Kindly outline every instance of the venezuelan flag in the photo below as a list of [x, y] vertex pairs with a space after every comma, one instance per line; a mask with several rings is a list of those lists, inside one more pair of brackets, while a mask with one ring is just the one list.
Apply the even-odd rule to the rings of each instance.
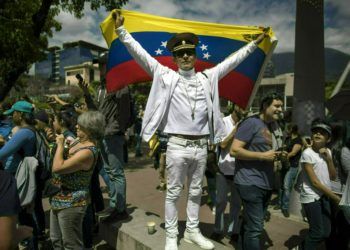
[[[145, 49], [162, 64], [176, 70], [177, 68], [172, 59], [172, 55], [166, 48], [166, 43], [175, 33], [188, 32], [195, 33], [199, 38], [199, 44], [196, 49], [197, 57], [195, 68], [197, 72], [214, 66], [222, 61], [228, 56], [248, 43], [262, 33], [262, 28], [254, 26], [237, 26], [184, 20], [168, 18], [124, 10], [120, 10], [125, 19], [124, 26], [143, 47]], [[244, 108], [248, 107], [251, 103], [257, 89], [267, 61], [276, 45], [277, 41], [274, 37], [273, 31], [270, 28], [269, 37], [264, 39], [256, 50], [237, 67], [219, 82], [219, 92], [220, 96], [232, 101]], [[114, 31], [114, 21], [111, 13], [100, 25], [104, 37], [109, 47], [109, 53], [106, 78], [108, 92], [116, 91], [129, 84], [150, 81], [151, 77], [137, 64], [120, 41]]]

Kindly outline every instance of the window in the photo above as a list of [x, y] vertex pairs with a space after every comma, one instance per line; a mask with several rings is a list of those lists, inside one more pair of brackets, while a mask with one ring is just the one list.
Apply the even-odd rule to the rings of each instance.
[[68, 76], [76, 76], [74, 75], [79, 74], [83, 75], [83, 70], [75, 70], [73, 71], [67, 71], [66, 74]]

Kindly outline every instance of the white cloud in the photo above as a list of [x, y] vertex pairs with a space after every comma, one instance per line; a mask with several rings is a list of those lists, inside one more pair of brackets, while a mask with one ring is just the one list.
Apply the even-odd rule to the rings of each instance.
[[[185, 1], [175, 0], [149, 0], [147, 1], [130, 1], [124, 7], [125, 9], [174, 18], [211, 22], [244, 25], [252, 25], [271, 26], [275, 32], [279, 42], [275, 52], [293, 51], [295, 38], [295, 16], [296, 2], [292, 0], [279, 1], [275, 0], [267, 0], [263, 1], [253, 0], [237, 1], [239, 0], [189, 0]], [[63, 12], [59, 16], [59, 20], [63, 23], [61, 32], [55, 34], [54, 39], [51, 40], [50, 45], [57, 44], [69, 41], [84, 40], [106, 47], [99, 29], [99, 23], [107, 16], [106, 12], [102, 10], [96, 13], [86, 8], [84, 17], [80, 20], [76, 19], [69, 14]], [[330, 14], [325, 14], [326, 24], [330, 26], [325, 28], [325, 46], [337, 49], [346, 53], [350, 53], [349, 39], [350, 33], [349, 29], [345, 30], [349, 25], [350, 5], [345, 3], [348, 0], [326, 0], [325, 5], [326, 10], [331, 9]]]
[[74, 16], [69, 13], [65, 12], [61, 12], [57, 18], [62, 24], [62, 30], [55, 33], [53, 37], [50, 41], [50, 46], [57, 45], [62, 45], [62, 43], [75, 41], [82, 40], [96, 44], [103, 47], [107, 47], [105, 42], [99, 30], [99, 24], [102, 17], [100, 17], [102, 12], [104, 17], [107, 15], [105, 11], [96, 12], [92, 11], [85, 7], [84, 17], [80, 19], [75, 18]]

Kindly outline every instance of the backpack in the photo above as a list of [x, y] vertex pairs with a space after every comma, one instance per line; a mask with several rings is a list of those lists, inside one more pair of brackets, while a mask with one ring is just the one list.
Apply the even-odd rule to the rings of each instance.
[[45, 137], [42, 133], [31, 127], [26, 127], [35, 133], [36, 141], [36, 152], [34, 156], [38, 161], [38, 171], [40, 171], [40, 175], [39, 176], [40, 180], [44, 181], [49, 179], [51, 176], [51, 165], [52, 165], [50, 149], [47, 141]]
[[45, 140], [44, 136], [39, 133], [35, 128], [31, 127], [24, 127], [30, 130], [35, 134], [36, 140], [35, 147], [36, 145], [36, 153], [32, 156], [28, 156], [24, 157], [17, 168], [15, 176], [16, 178], [18, 192], [20, 199], [21, 206], [31, 205], [34, 201], [38, 187], [40, 190], [40, 185], [51, 176], [50, 166], [51, 162], [49, 150], [48, 145]]
[[19, 164], [16, 171], [15, 176], [20, 203], [22, 207], [27, 206], [33, 205], [34, 201], [37, 191], [37, 187], [36, 172], [38, 168], [38, 163], [37, 159], [33, 156], [25, 156]]

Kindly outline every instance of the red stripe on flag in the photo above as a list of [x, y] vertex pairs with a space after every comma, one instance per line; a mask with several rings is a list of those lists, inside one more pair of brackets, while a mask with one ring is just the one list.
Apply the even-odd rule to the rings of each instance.
[[[153, 79], [133, 60], [126, 62], [118, 65], [109, 70], [106, 76], [107, 88], [107, 92], [114, 92], [130, 84], [150, 81]], [[239, 106], [245, 108], [248, 103], [250, 96], [254, 86], [254, 82], [249, 78], [239, 73], [233, 71], [225, 76], [219, 83], [219, 92], [220, 96], [234, 102]], [[155, 57], [160, 63], [176, 71], [177, 67], [174, 63], [172, 57], [169, 56]], [[195, 67], [196, 71], [202, 71], [205, 69], [213, 67], [214, 64], [198, 60], [197, 61]]]
[[239, 73], [233, 71], [227, 75], [222, 79], [219, 82], [219, 93], [220, 97], [222, 97], [235, 103], [239, 106], [245, 109], [248, 104], [252, 91], [254, 87], [254, 82], [249, 78]]

